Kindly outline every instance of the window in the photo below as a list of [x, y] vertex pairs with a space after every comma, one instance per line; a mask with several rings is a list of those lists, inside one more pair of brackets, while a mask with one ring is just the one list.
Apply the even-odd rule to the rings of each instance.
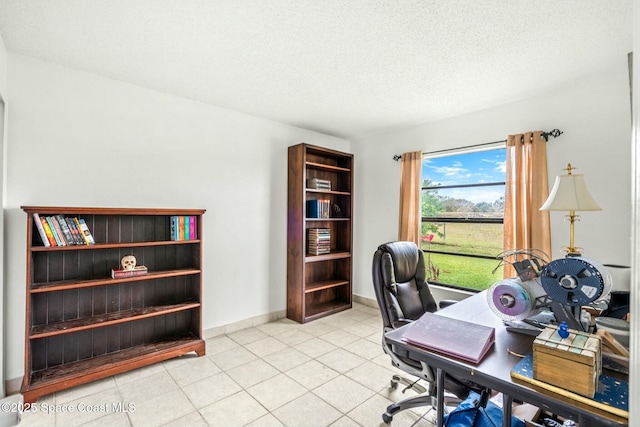
[[505, 181], [506, 147], [483, 149], [485, 150], [452, 154], [442, 153], [425, 155], [423, 160], [422, 209], [422, 245], [427, 266], [427, 276], [430, 282], [473, 290], [483, 290], [502, 279], [502, 268], [495, 268], [500, 264], [496, 258], [503, 250], [503, 229]]

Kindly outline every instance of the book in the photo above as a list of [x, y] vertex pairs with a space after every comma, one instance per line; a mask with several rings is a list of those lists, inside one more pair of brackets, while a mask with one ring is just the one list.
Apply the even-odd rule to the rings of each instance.
[[79, 225], [79, 229], [82, 233], [82, 235], [87, 243], [85, 244], [90, 245], [96, 244], [95, 243], [95, 241], [84, 219], [79, 219], [78, 221]]
[[53, 235], [53, 233], [48, 222], [45, 217], [39, 217], [46, 235], [50, 243], [50, 246], [58, 246], [56, 241]]
[[65, 246], [65, 245], [58, 234], [52, 218], [51, 216], [46, 216], [45, 218], [48, 223], [51, 230], [52, 235], [53, 235], [56, 242], [56, 246]]
[[63, 246], [67, 246], [69, 244], [66, 239], [66, 237], [63, 232], [59, 222], [57, 218], [57, 216], [51, 216], [51, 219], [54, 225], [57, 234], [61, 241]]
[[306, 203], [307, 211], [306, 218], [330, 218], [330, 200], [326, 199], [321, 199], [315, 200], [308, 200]]
[[314, 179], [308, 179], [307, 182], [307, 188], [312, 189], [322, 190], [329, 191], [331, 190], [331, 181], [317, 178], [312, 178]]
[[184, 240], [184, 216], [178, 216], [178, 236], [177, 240]]
[[170, 219], [170, 238], [173, 242], [178, 240], [178, 221], [177, 216], [171, 216]]
[[308, 231], [308, 236], [307, 253], [310, 255], [319, 255], [326, 254], [330, 253], [331, 238], [330, 229], [326, 228], [310, 228]]
[[66, 217], [65, 220], [66, 221], [70, 231], [73, 239], [74, 239], [76, 245], [84, 245], [87, 243], [81, 235], [76, 222], [74, 218]]
[[495, 328], [439, 315], [427, 312], [411, 324], [403, 336], [403, 340], [413, 345], [475, 364], [479, 363], [485, 356], [495, 341]]
[[34, 222], [36, 227], [38, 231], [43, 244], [46, 247], [50, 247], [51, 245], [45, 231], [41, 221], [38, 213], [33, 213]]
[[148, 274], [148, 269], [144, 266], [136, 266], [133, 270], [113, 269], [111, 271], [111, 277], [115, 279], [118, 278], [122, 278], [139, 276]]
[[593, 399], [581, 395], [551, 384], [538, 380], [534, 379], [533, 374], [533, 353], [529, 353], [512, 368], [510, 375], [514, 382], [530, 387], [540, 392], [554, 397], [558, 399], [586, 409], [594, 410], [604, 414], [611, 414], [624, 419], [628, 419], [629, 399], [629, 386], [628, 382], [620, 379], [611, 377], [603, 374], [598, 377], [598, 385]]
[[189, 225], [190, 235], [190, 239], [197, 239], [196, 228], [195, 224], [196, 222], [196, 217], [194, 216], [189, 216]]
[[54, 216], [57, 221], [66, 241], [67, 245], [75, 245], [76, 241], [75, 240], [71, 234], [70, 230], [64, 216], [59, 214]]
[[189, 220], [189, 216], [184, 216], [183, 222], [184, 220], [184, 240], [189, 240], [191, 239], [190, 232]]

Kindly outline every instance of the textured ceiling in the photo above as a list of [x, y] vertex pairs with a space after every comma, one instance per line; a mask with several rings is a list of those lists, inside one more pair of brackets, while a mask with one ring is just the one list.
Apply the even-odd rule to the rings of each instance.
[[440, 119], [516, 100], [578, 77], [595, 73], [626, 57], [632, 46], [632, 0], [181, 0], [0, 0], [0, 33], [9, 52], [26, 55], [203, 102], [321, 132], [349, 138], [368, 135]]

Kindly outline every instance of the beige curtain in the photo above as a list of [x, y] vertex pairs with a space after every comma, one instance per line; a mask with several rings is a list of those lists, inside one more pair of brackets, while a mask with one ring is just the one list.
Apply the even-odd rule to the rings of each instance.
[[[503, 247], [505, 251], [521, 249], [533, 249], [541, 251], [551, 257], [550, 229], [549, 212], [539, 210], [549, 195], [548, 182], [546, 147], [546, 142], [542, 137], [542, 130], [523, 134], [509, 135], [507, 139], [506, 182], [504, 217], [504, 236]], [[512, 266], [505, 263], [504, 278], [513, 277], [517, 274]]]
[[398, 241], [414, 241], [420, 248], [421, 212], [421, 208], [420, 204], [421, 196], [422, 172], [422, 151], [402, 153], [401, 165], [400, 201]]

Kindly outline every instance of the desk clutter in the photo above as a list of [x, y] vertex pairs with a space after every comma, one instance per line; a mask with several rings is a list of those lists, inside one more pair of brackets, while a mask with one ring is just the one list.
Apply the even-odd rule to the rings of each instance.
[[546, 382], [569, 390], [587, 397], [593, 398], [602, 369], [601, 340], [599, 336], [580, 331], [569, 329], [563, 334], [563, 326], [549, 325], [537, 336], [533, 343], [533, 377], [537, 380]]
[[560, 328], [556, 325], [548, 325], [533, 342], [533, 350], [512, 369], [511, 374], [513, 381], [529, 386], [543, 393], [552, 395], [571, 404], [592, 410], [617, 421], [628, 421], [628, 382], [602, 374], [602, 336], [569, 329], [566, 338], [560, 335]]
[[535, 379], [533, 375], [533, 353], [529, 353], [511, 369], [511, 379], [515, 382], [530, 387], [539, 392], [578, 407], [586, 409], [596, 414], [619, 423], [628, 423], [629, 413], [628, 382], [606, 375], [600, 375], [594, 396], [590, 398], [567, 390], [560, 386], [556, 386], [546, 382]]

